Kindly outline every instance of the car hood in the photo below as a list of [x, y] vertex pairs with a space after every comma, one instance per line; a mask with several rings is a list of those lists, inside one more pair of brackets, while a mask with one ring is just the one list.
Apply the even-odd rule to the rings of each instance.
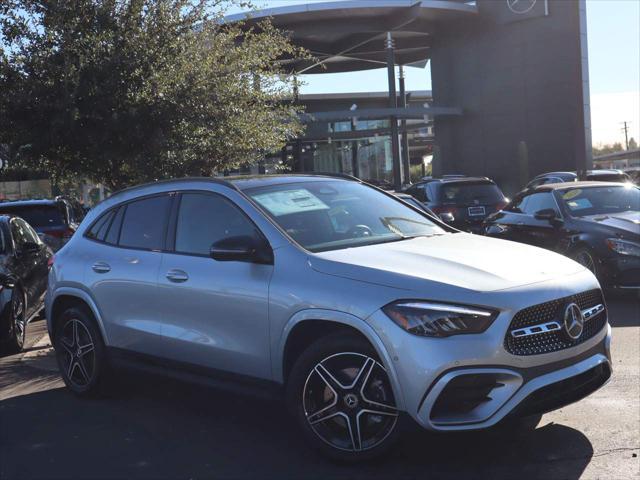
[[603, 215], [597, 215], [581, 217], [580, 219], [584, 221], [592, 222], [609, 227], [613, 229], [620, 230], [636, 235], [640, 235], [640, 213], [636, 211], [628, 211], [619, 213]]
[[463, 233], [455, 233], [430, 237], [423, 237], [396, 242], [317, 253], [310, 257], [310, 266], [318, 272], [406, 290], [424, 290], [425, 281], [477, 291], [497, 291], [550, 280], [584, 271], [583, 267], [564, 256], [539, 248], [513, 242]]

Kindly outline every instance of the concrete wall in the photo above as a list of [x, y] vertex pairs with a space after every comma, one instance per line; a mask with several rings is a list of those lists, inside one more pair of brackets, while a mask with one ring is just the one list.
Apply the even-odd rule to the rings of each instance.
[[591, 166], [590, 131], [586, 36], [586, 13], [584, 0], [525, 0], [517, 4], [533, 4], [531, 10], [523, 14], [510, 12], [507, 0], [478, 0], [479, 17], [444, 26], [435, 39], [431, 58], [432, 88], [435, 106], [459, 106], [465, 110], [461, 118], [438, 117], [435, 124], [436, 141], [440, 151], [439, 159], [434, 165], [434, 174], [461, 173], [472, 175], [486, 175], [496, 179], [508, 194], [518, 191], [530, 177], [546, 171], [587, 169]]

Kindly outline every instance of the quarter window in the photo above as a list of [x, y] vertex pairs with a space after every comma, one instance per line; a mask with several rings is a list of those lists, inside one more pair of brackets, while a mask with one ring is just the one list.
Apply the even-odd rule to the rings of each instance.
[[170, 198], [168, 195], [147, 198], [132, 202], [126, 205], [121, 229], [119, 245], [123, 247], [134, 248], [149, 250], [162, 250], [164, 243], [165, 227], [169, 212]]
[[108, 230], [114, 215], [114, 211], [112, 210], [102, 215], [93, 225], [87, 233], [87, 237], [93, 239], [103, 241], [107, 231]]
[[256, 230], [254, 226], [239, 209], [229, 201], [221, 196], [201, 193], [187, 193], [182, 195], [177, 221], [175, 245], [176, 252], [198, 255], [209, 255], [211, 247], [214, 243], [225, 238], [236, 236], [256, 236]]

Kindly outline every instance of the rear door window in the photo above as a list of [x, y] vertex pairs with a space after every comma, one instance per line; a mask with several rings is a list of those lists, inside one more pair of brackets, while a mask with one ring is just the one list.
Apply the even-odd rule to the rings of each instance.
[[164, 247], [165, 229], [169, 213], [169, 209], [171, 198], [168, 194], [164, 195], [151, 197], [129, 203], [126, 206], [120, 234], [119, 245], [123, 247], [148, 250], [160, 250]]

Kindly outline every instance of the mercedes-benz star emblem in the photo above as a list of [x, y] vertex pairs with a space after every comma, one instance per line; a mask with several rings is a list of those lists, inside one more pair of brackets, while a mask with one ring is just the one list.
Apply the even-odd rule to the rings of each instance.
[[582, 334], [584, 326], [584, 317], [580, 308], [577, 304], [571, 302], [566, 308], [564, 314], [564, 329], [567, 336], [572, 340], [577, 340]]
[[344, 397], [344, 401], [347, 407], [352, 408], [350, 409], [356, 408], [359, 402], [357, 396], [351, 393], [349, 393]]
[[523, 14], [527, 13], [532, 10], [538, 0], [506, 0], [508, 8], [515, 14]]

